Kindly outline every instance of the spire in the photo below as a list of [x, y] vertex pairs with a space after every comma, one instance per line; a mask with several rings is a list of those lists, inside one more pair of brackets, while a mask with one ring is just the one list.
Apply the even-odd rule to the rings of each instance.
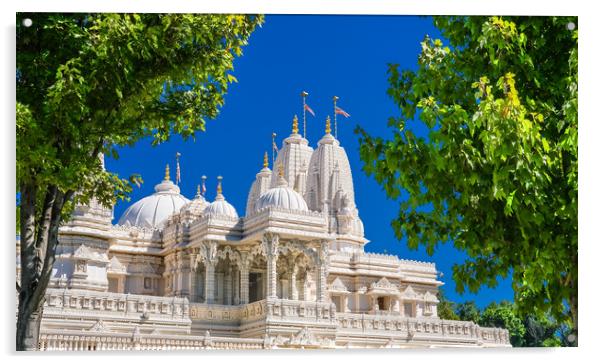
[[222, 195], [222, 181], [223, 177], [222, 176], [218, 176], [217, 179], [218, 180], [217, 191], [218, 196], [221, 195]]
[[199, 183], [197, 186], [197, 190], [195, 198], [196, 197], [202, 196], [201, 195], [201, 186]]
[[292, 132], [292, 134], [298, 134], [299, 131], [298, 126], [298, 118], [296, 114], [293, 119]]
[[289, 185], [284, 177], [284, 171], [283, 164], [281, 161], [278, 166], [278, 179], [277, 186], [281, 187], [285, 186]]
[[268, 155], [267, 151], [265, 151], [263, 161], [263, 168], [268, 168], [269, 164], [268, 159]]
[[170, 171], [169, 164], [166, 164], [164, 180], [166, 181], [170, 181]]
[[325, 133], [328, 134], [332, 133], [331, 132], [330, 116], [327, 116], [326, 121]]

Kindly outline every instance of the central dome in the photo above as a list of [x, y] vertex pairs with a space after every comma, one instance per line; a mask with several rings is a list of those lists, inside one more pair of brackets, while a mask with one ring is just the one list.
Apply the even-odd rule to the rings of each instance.
[[123, 214], [119, 220], [118, 225], [133, 226], [155, 229], [162, 227], [167, 218], [173, 214], [179, 212], [182, 207], [190, 201], [179, 193], [181, 189], [166, 177], [165, 180], [155, 186], [155, 193], [140, 200], [129, 207]]
[[280, 175], [277, 187], [270, 189], [261, 195], [255, 204], [255, 212], [267, 207], [277, 207], [290, 210], [304, 211], [308, 211], [308, 207], [306, 201], [300, 194], [289, 187], [285, 179]]

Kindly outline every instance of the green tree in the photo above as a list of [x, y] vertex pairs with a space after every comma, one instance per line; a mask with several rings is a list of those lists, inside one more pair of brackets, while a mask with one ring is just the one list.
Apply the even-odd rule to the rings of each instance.
[[495, 302], [486, 307], [479, 319], [478, 324], [482, 326], [504, 328], [509, 331], [510, 341], [513, 346], [524, 346], [526, 330], [522, 320], [517, 314], [514, 305], [504, 301], [499, 304], [495, 303]]
[[437, 314], [439, 318], [449, 320], [458, 320], [460, 319], [456, 313], [455, 314], [455, 310], [456, 304], [453, 302], [448, 300], [444, 293], [443, 289], [439, 289], [437, 295], [439, 302], [437, 305]]
[[479, 309], [476, 305], [474, 301], [467, 301], [456, 305], [456, 309], [455, 311], [458, 316], [460, 320], [467, 321], [472, 321], [476, 323], [478, 322], [481, 314]]
[[548, 317], [540, 318], [530, 314], [524, 318], [523, 323], [525, 329], [524, 342], [524, 346], [531, 347], [542, 347], [563, 346], [560, 335], [557, 335], [561, 329], [560, 325], [552, 319]]
[[[205, 130], [205, 120], [217, 117], [230, 83], [236, 80], [231, 73], [235, 57], [239, 56], [251, 33], [263, 20], [262, 16], [242, 15], [129, 14], [17, 14], [17, 38], [16, 81], [17, 185], [19, 198], [21, 275], [17, 287], [19, 298], [16, 338], [16, 350], [36, 350], [45, 292], [55, 258], [59, 225], [67, 219], [74, 203], [87, 203], [92, 198], [109, 207], [119, 198], [125, 198], [134, 183], [141, 183], [140, 177], [135, 175], [125, 179], [102, 169], [98, 156], [101, 152], [117, 157], [116, 147], [133, 144], [144, 137], [150, 137], [155, 144], [167, 141], [175, 133], [185, 138], [194, 137], [195, 132]], [[32, 20], [31, 27], [21, 23], [26, 17]]]
[[[570, 322], [572, 327], [577, 328], [577, 68], [577, 30], [570, 30], [569, 23], [577, 24], [576, 17], [438, 17], [434, 20], [447, 42], [427, 37], [422, 43], [417, 70], [400, 70], [397, 65], [389, 65], [389, 94], [401, 110], [401, 116], [389, 118], [392, 135], [389, 140], [372, 136], [359, 126], [356, 130], [360, 137], [360, 156], [364, 163], [364, 171], [383, 186], [389, 198], [400, 201], [399, 213], [392, 225], [398, 239], [407, 238], [408, 247], [415, 248], [422, 244], [431, 255], [439, 243], [451, 242], [469, 256], [465, 262], [454, 267], [453, 277], [461, 294], [466, 288], [475, 293], [482, 286], [495, 287], [499, 276], [511, 276], [517, 307], [521, 315], [532, 313], [540, 317], [548, 313], [561, 322]], [[418, 137], [415, 130], [426, 130], [427, 137]]]

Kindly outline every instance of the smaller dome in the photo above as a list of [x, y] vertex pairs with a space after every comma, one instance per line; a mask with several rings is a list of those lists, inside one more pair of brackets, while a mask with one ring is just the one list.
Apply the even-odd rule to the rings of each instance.
[[204, 213], [208, 215], [215, 215], [226, 216], [234, 218], [238, 218], [238, 214], [233, 206], [225, 200], [224, 196], [220, 193], [216, 197], [215, 201], [210, 204], [205, 208]]
[[189, 202], [182, 207], [180, 211], [181, 215], [189, 215], [198, 217], [203, 214], [204, 210], [209, 206], [209, 204], [204, 197], [200, 192], [200, 186], [194, 199]]
[[166, 177], [167, 178], [155, 186], [155, 193], [138, 201], [132, 205], [126, 210], [118, 221], [118, 225], [133, 226], [155, 229], [163, 226], [170, 216], [179, 212], [182, 207], [190, 201], [179, 193], [181, 189]]
[[288, 184], [284, 178], [280, 176], [276, 187], [270, 189], [261, 195], [255, 204], [255, 212], [267, 207], [278, 207], [290, 210], [304, 211], [308, 211], [307, 203], [301, 195], [288, 186]]

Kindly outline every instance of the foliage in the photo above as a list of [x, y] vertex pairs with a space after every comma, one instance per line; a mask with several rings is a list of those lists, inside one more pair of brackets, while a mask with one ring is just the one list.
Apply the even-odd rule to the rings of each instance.
[[439, 318], [449, 320], [461, 320], [456, 313], [454, 307], [455, 307], [455, 303], [448, 300], [444, 293], [443, 289], [439, 289], [437, 296], [439, 301], [437, 305], [437, 313]]
[[562, 346], [562, 342], [560, 337], [555, 334], [561, 330], [561, 329], [557, 322], [547, 317], [541, 318], [536, 317], [533, 315], [527, 315], [523, 322], [525, 329], [524, 342], [524, 346], [533, 347], [540, 347], [544, 346], [547, 347]]
[[477, 323], [482, 326], [504, 328], [508, 330], [509, 332], [511, 344], [514, 346], [524, 346], [524, 338], [526, 330], [522, 320], [517, 314], [512, 304], [505, 302], [501, 302], [500, 304], [494, 303], [490, 304], [483, 312]]
[[480, 318], [481, 313], [479, 309], [476, 305], [474, 301], [466, 301], [468, 302], [461, 303], [457, 305], [455, 311], [459, 317], [460, 320], [478, 322]]
[[[17, 47], [16, 72], [17, 192], [20, 196], [21, 274], [17, 331], [17, 349], [31, 348], [37, 339], [27, 343], [22, 342], [27, 333], [35, 332], [29, 325], [29, 320], [39, 320], [45, 290], [54, 260], [59, 224], [66, 219], [75, 203], [88, 203], [92, 198], [109, 207], [119, 198], [126, 198], [133, 185], [141, 183], [141, 176], [134, 175], [126, 179], [104, 170], [98, 157], [101, 152], [117, 158], [116, 146], [133, 144], [144, 137], [150, 137], [155, 144], [165, 142], [175, 133], [186, 139], [205, 129], [205, 120], [217, 117], [229, 84], [237, 80], [232, 74], [234, 58], [239, 56], [251, 33], [263, 20], [263, 16], [247, 15], [128, 14], [23, 14], [17, 14]], [[33, 19], [31, 28], [21, 24], [24, 18]]]
[[[399, 213], [392, 225], [398, 239], [407, 238], [408, 247], [415, 248], [422, 244], [431, 255], [440, 243], [450, 242], [469, 256], [464, 263], [454, 266], [453, 277], [461, 294], [466, 288], [475, 293], [482, 286], [495, 287], [499, 276], [511, 276], [518, 311], [523, 315], [531, 312], [540, 318], [550, 313], [561, 322], [569, 322], [576, 329], [577, 313], [577, 32], [566, 29], [569, 22], [577, 23], [576, 17], [438, 17], [434, 20], [447, 42], [425, 38], [416, 71], [401, 71], [396, 64], [389, 67], [389, 94], [401, 110], [401, 116], [389, 118], [392, 138], [373, 137], [360, 127], [355, 130], [360, 136], [360, 153], [366, 174], [373, 176], [384, 188], [388, 197], [400, 201]], [[420, 129], [427, 129], [427, 138], [415, 134]]]
[[531, 347], [575, 346], [575, 342], [569, 340], [569, 335], [574, 332], [566, 325], [560, 324], [551, 317], [540, 317], [530, 314], [523, 316], [518, 312], [516, 305], [504, 301], [500, 303], [493, 302], [481, 311], [473, 300], [461, 303], [455, 303], [448, 300], [441, 290], [439, 294], [438, 314], [439, 318], [453, 320], [470, 321], [483, 326], [504, 328], [509, 331], [510, 339], [513, 346], [518, 347], [522, 346]]

